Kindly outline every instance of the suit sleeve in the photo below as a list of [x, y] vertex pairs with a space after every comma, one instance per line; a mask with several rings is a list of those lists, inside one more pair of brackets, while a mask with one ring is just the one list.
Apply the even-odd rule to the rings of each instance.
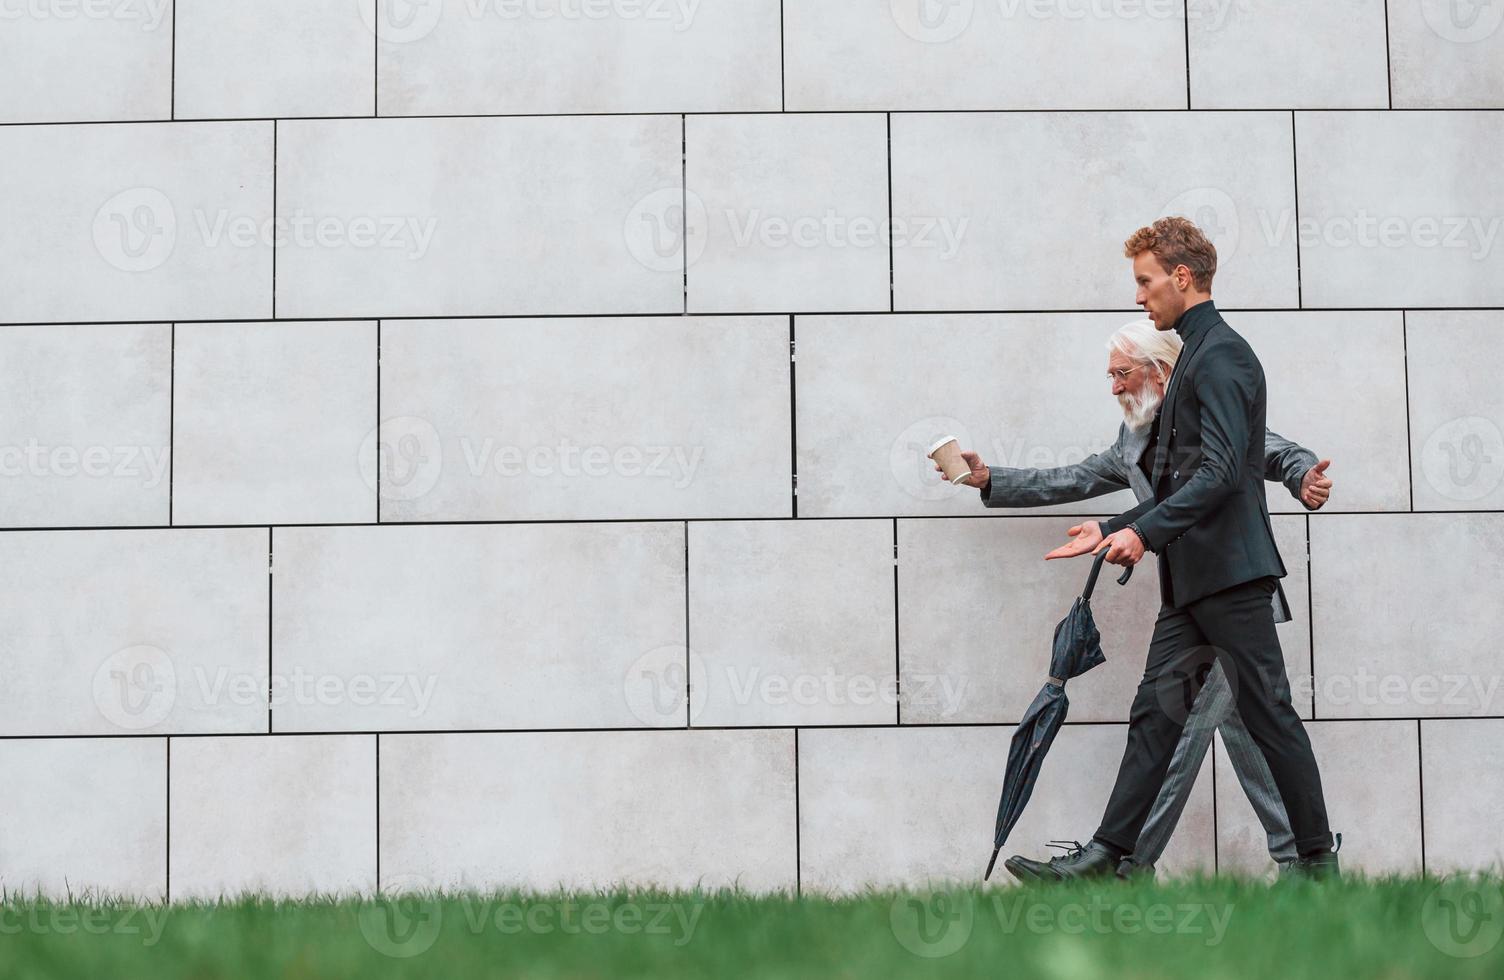
[[1242, 344], [1220, 343], [1218, 355], [1190, 379], [1199, 400], [1202, 458], [1195, 472], [1181, 488], [1135, 520], [1151, 549], [1157, 552], [1215, 510], [1234, 491], [1243, 475], [1251, 433], [1251, 421], [1258, 383], [1258, 367], [1251, 350]]
[[1123, 529], [1150, 511], [1155, 506], [1156, 502], [1152, 496], [1138, 504], [1133, 508], [1102, 523], [1100, 529], [1104, 537]]
[[1300, 500], [1300, 490], [1305, 473], [1319, 461], [1317, 456], [1310, 450], [1286, 439], [1271, 430], [1266, 430], [1266, 456], [1265, 477], [1266, 481], [1283, 483], [1295, 499]]
[[989, 467], [990, 481], [981, 491], [982, 503], [988, 507], [1021, 507], [1071, 502], [1095, 497], [1126, 488], [1128, 483], [1118, 443], [1101, 453], [1094, 454], [1077, 464], [1051, 468], [1033, 468]]

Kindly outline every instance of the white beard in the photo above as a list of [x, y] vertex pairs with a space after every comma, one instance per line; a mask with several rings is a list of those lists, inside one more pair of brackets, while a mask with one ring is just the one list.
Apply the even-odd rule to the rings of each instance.
[[1146, 431], [1151, 425], [1162, 400], [1161, 394], [1147, 386], [1136, 395], [1126, 393], [1117, 397], [1123, 411], [1127, 428], [1136, 433]]

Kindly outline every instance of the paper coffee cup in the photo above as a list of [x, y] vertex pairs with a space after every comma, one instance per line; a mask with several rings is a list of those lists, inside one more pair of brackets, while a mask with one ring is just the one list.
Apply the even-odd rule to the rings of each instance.
[[934, 460], [940, 465], [945, 476], [952, 484], [959, 484], [970, 475], [970, 466], [962, 457], [958, 442], [954, 436], [946, 436], [936, 442], [927, 453], [928, 457]]

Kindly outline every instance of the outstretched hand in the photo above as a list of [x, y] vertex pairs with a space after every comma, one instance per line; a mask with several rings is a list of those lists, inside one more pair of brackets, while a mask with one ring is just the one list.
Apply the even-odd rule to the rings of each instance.
[[1046, 560], [1075, 557], [1092, 552], [1103, 542], [1099, 521], [1086, 521], [1069, 529], [1068, 534], [1073, 538], [1070, 542], [1055, 549], [1045, 556]]
[[1131, 528], [1122, 529], [1104, 538], [1098, 521], [1088, 521], [1068, 529], [1073, 541], [1054, 550], [1045, 556], [1046, 560], [1075, 557], [1083, 554], [1107, 551], [1106, 560], [1113, 565], [1134, 566], [1142, 559], [1145, 552], [1142, 540]]

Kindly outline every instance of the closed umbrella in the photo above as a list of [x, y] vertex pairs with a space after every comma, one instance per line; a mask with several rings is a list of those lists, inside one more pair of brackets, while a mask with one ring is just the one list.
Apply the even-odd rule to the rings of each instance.
[[[1024, 714], [1012, 738], [995, 826], [994, 848], [983, 879], [989, 879], [1000, 850], [1024, 810], [1040, 774], [1044, 758], [1064, 721], [1069, 703], [1063, 687], [1066, 681], [1106, 661], [1090, 606], [1090, 599], [1107, 551], [1103, 549], [1096, 557], [1083, 592], [1075, 601], [1069, 613], [1055, 628], [1049, 678]], [[1126, 585], [1134, 567], [1128, 566], [1117, 582]]]

